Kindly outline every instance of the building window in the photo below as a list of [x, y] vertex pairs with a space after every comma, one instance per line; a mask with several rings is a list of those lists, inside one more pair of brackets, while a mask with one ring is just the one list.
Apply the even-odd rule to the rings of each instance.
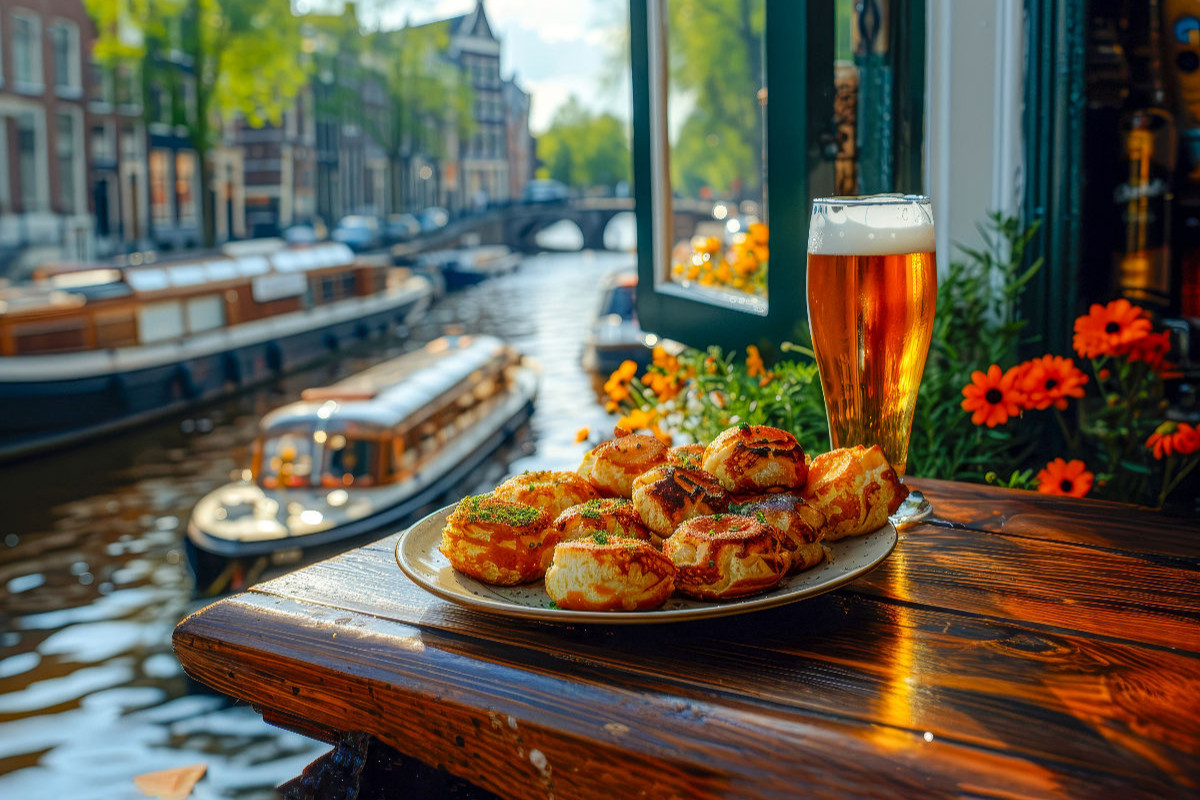
[[80, 43], [78, 26], [72, 22], [59, 20], [50, 27], [49, 32], [53, 52], [54, 82], [55, 87], [60, 93], [73, 94], [79, 93], [82, 88], [80, 72]]
[[[9, 171], [9, 158], [0, 158], [0, 214], [11, 210], [10, 205], [11, 197]], [[6, 119], [0, 118], [0, 153], [8, 154], [8, 127]]]
[[175, 166], [175, 183], [176, 205], [181, 223], [195, 224], [196, 213], [195, 170], [196, 159], [194, 153], [190, 151], [180, 151], [176, 153]]
[[18, 91], [40, 92], [43, 88], [40, 18], [31, 13], [18, 10], [13, 12], [13, 44], [14, 80]]
[[110, 164], [116, 161], [116, 149], [115, 132], [110, 126], [101, 124], [93, 126], [91, 132], [91, 155], [94, 162]]
[[171, 204], [170, 171], [170, 152], [162, 148], [155, 148], [150, 151], [148, 163], [149, 171], [150, 208], [152, 221], [155, 225], [164, 226], [170, 225], [172, 221]]
[[61, 210], [68, 215], [78, 213], [76, 193], [77, 188], [76, 171], [77, 158], [75, 118], [71, 115], [61, 113], [56, 115], [56, 154], [58, 169], [58, 200]]
[[38, 126], [34, 114], [30, 112], [23, 112], [16, 116], [18, 163], [18, 185], [16, 195], [20, 200], [24, 212], [40, 210], [44, 207], [45, 187], [38, 179], [40, 172], [38, 162]]
[[124, 64], [117, 67], [114, 78], [116, 103], [120, 106], [126, 108], [139, 108], [141, 104], [140, 75], [138, 68], [134, 65]]
[[90, 74], [89, 92], [91, 102], [109, 107], [114, 103], [114, 75], [112, 69], [103, 65], [92, 57], [89, 64]]

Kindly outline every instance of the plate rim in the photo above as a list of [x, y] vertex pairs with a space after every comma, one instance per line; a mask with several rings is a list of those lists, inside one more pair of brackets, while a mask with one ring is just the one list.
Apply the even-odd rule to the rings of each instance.
[[[882, 554], [869, 563], [843, 573], [824, 583], [781, 594], [767, 593], [699, 607], [622, 612], [588, 611], [553, 608], [539, 608], [450, 591], [428, 580], [409, 560], [404, 548], [406, 542], [422, 524], [439, 515], [451, 513], [458, 503], [452, 503], [428, 514], [401, 531], [394, 546], [394, 557], [401, 571], [417, 586], [437, 597], [459, 607], [507, 617], [558, 623], [649, 624], [669, 622], [680, 622], [729, 616], [777, 607], [824, 594], [841, 587], [871, 572], [891, 556], [899, 541], [898, 530], [890, 521], [862, 537], [889, 530], [891, 535], [886, 548]], [[468, 580], [476, 579], [463, 575]]]

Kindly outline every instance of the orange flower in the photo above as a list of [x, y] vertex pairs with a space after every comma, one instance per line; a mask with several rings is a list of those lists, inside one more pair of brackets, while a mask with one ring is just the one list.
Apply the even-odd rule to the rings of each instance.
[[1143, 361], [1163, 378], [1180, 377], [1180, 373], [1175, 369], [1175, 365], [1165, 359], [1171, 348], [1169, 334], [1166, 330], [1155, 333], [1150, 333], [1130, 343], [1120, 351], [1131, 362]]
[[1037, 491], [1044, 494], [1079, 497], [1087, 495], [1093, 485], [1094, 475], [1086, 470], [1084, 462], [1080, 460], [1065, 461], [1061, 458], [1056, 458], [1045, 466], [1036, 477], [1038, 482]]
[[658, 412], [654, 410], [633, 409], [625, 416], [620, 419], [617, 424], [619, 428], [623, 428], [629, 431], [648, 430], [657, 438], [669, 447], [672, 442], [671, 436], [660, 429], [658, 421]]
[[1124, 299], [1117, 299], [1104, 306], [1093, 304], [1088, 314], [1075, 319], [1073, 345], [1079, 355], [1089, 358], [1117, 354], [1133, 342], [1147, 335], [1151, 329], [1151, 321], [1146, 318], [1143, 310]]
[[630, 394], [629, 387], [638, 370], [638, 364], [631, 360], [625, 360], [610, 376], [603, 387], [610, 400], [607, 406], [612, 406], [628, 398]]
[[1155, 459], [1161, 460], [1164, 456], [1169, 456], [1175, 453], [1182, 455], [1189, 455], [1200, 450], [1200, 429], [1186, 423], [1179, 423], [1172, 421], [1166, 421], [1156, 428], [1153, 434], [1147, 439], [1145, 446], [1153, 451]]
[[1059, 410], [1066, 410], [1069, 397], [1083, 398], [1085, 385], [1089, 377], [1076, 367], [1072, 359], [1046, 355], [1038, 359], [1034, 359], [1022, 365], [1025, 369], [1020, 373], [1016, 383], [1024, 397], [1023, 407], [1028, 410], [1044, 410], [1052, 405]]
[[575, 442], [578, 443], [584, 442], [590, 436], [590, 429], [585, 426], [577, 430], [575, 437]]
[[752, 223], [747, 230], [749, 238], [753, 240], [755, 244], [762, 245], [767, 245], [769, 236], [767, 224], [759, 223]]
[[976, 370], [972, 375], [972, 383], [967, 385], [962, 391], [965, 398], [961, 405], [964, 410], [973, 412], [972, 421], [975, 425], [985, 424], [990, 428], [1006, 422], [1010, 417], [1019, 415], [1022, 396], [1014, 384], [1021, 373], [1020, 367], [1015, 367], [1003, 373], [998, 365], [992, 364], [986, 373]]
[[749, 377], [765, 377], [767, 373], [764, 367], [764, 363], [758, 349], [755, 345], [748, 345], [746, 349], [747, 351], [746, 363], [747, 373]]

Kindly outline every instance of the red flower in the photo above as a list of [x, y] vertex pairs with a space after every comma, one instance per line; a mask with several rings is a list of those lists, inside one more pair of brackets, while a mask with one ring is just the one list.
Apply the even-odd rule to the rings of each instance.
[[1104, 306], [1097, 304], [1092, 305], [1088, 314], [1075, 319], [1073, 345], [1079, 355], [1089, 358], [1120, 353], [1129, 344], [1147, 335], [1151, 329], [1151, 321], [1146, 318], [1143, 310], [1124, 299], [1117, 299]]
[[1019, 374], [1017, 385], [1024, 397], [1023, 407], [1028, 410], [1044, 410], [1052, 405], [1059, 410], [1066, 410], [1069, 397], [1080, 398], [1084, 396], [1084, 385], [1089, 381], [1088, 376], [1078, 369], [1072, 359], [1046, 355], [1040, 358], [1032, 360], [1023, 365], [1025, 369]]
[[1180, 377], [1173, 363], [1165, 359], [1171, 348], [1169, 334], [1166, 330], [1155, 333], [1151, 333], [1131, 342], [1120, 350], [1119, 354], [1124, 355], [1131, 362], [1143, 361], [1153, 370], [1163, 378]]
[[1020, 414], [1022, 397], [1015, 385], [1016, 380], [1021, 372], [1021, 367], [1015, 367], [1002, 374], [999, 365], [992, 364], [986, 373], [976, 370], [972, 375], [972, 383], [963, 388], [962, 392], [965, 398], [961, 405], [964, 410], [973, 412], [972, 421], [975, 425], [985, 424], [990, 428], [1006, 422], [1011, 417]]
[[1037, 491], [1044, 494], [1079, 497], [1087, 495], [1093, 485], [1094, 475], [1086, 470], [1084, 462], [1080, 460], [1065, 461], [1061, 458], [1057, 458], [1047, 464], [1036, 476], [1038, 482]]
[[1181, 455], [1189, 455], [1200, 450], [1200, 429], [1186, 423], [1179, 423], [1172, 421], [1166, 421], [1156, 428], [1155, 432], [1146, 441], [1145, 446], [1153, 451], [1154, 457], [1159, 460], [1174, 453]]

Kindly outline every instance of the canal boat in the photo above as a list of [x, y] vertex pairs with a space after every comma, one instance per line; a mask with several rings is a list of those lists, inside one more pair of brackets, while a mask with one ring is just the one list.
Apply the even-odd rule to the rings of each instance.
[[490, 336], [449, 336], [327, 387], [307, 389], [300, 400], [273, 411], [262, 419], [250, 468], [236, 481], [207, 494], [195, 507], [187, 529], [187, 552], [200, 596], [241, 589], [268, 572], [336, 553], [364, 540], [390, 532], [459, 490], [494, 452], [522, 428], [531, 413], [537, 386], [536, 366], [498, 339]]
[[476, 284], [514, 271], [519, 265], [521, 255], [502, 245], [481, 245], [447, 252], [445, 258], [441, 262], [441, 269], [448, 292]]
[[581, 362], [585, 371], [606, 378], [625, 361], [633, 361], [643, 368], [651, 363], [654, 347], [661, 346], [672, 355], [677, 355], [684, 349], [680, 343], [661, 338], [642, 329], [637, 319], [636, 308], [637, 273], [629, 270], [620, 270], [606, 275], [597, 312], [585, 336]]
[[431, 302], [430, 284], [406, 271], [360, 259], [346, 246], [335, 242], [293, 247], [274, 241], [239, 244], [221, 252], [136, 265], [88, 266], [43, 270], [32, 283], [0, 289], [0, 460], [50, 449], [178, 411], [294, 369], [344, 345], [412, 322]]

